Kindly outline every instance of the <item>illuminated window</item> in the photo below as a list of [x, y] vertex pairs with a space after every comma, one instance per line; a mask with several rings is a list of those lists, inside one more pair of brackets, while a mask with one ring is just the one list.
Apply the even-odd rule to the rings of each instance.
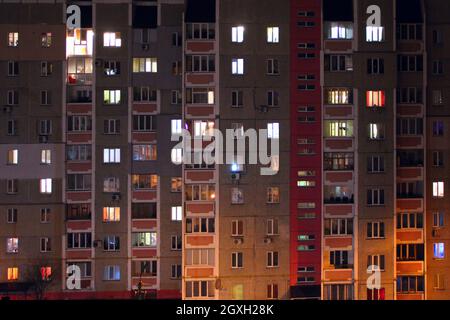
[[369, 42], [380, 42], [384, 40], [384, 27], [368, 26], [366, 28], [366, 41]]
[[52, 268], [48, 266], [44, 266], [40, 268], [40, 271], [41, 277], [43, 281], [47, 281], [51, 280], [52, 272]]
[[106, 47], [121, 47], [121, 33], [119, 32], [105, 32], [103, 35], [103, 46]]
[[267, 124], [268, 138], [271, 139], [278, 139], [280, 138], [279, 123], [269, 123]]
[[268, 27], [267, 30], [267, 42], [270, 43], [279, 43], [279, 27]]
[[40, 179], [40, 193], [45, 194], [51, 194], [52, 192], [52, 179], [50, 178], [46, 178], [44, 179]]
[[342, 120], [340, 121], [334, 120], [330, 121], [325, 121], [324, 125], [325, 129], [325, 136], [328, 137], [353, 137], [353, 121], [349, 120]]
[[186, 91], [186, 103], [189, 104], [214, 104], [214, 89], [212, 88], [187, 88]]
[[180, 135], [182, 132], [182, 120], [180, 119], [172, 119], [171, 122], [171, 134], [174, 135]]
[[444, 182], [433, 182], [433, 197], [442, 198], [444, 197]]
[[433, 255], [435, 259], [444, 259], [445, 257], [445, 250], [444, 243], [434, 243], [433, 246]]
[[7, 238], [6, 241], [6, 252], [9, 253], [18, 253], [19, 247], [19, 239], [17, 238]]
[[182, 206], [173, 206], [171, 209], [171, 220], [174, 221], [182, 221]]
[[384, 107], [385, 105], [385, 92], [383, 91], [366, 91], [366, 103], [367, 107]]
[[157, 243], [157, 233], [155, 232], [135, 232], [137, 233], [132, 233], [132, 246], [135, 247], [156, 247]]
[[336, 40], [340, 39], [341, 40], [353, 39], [353, 24], [351, 23], [339, 22], [330, 22], [327, 28], [327, 33], [328, 39]]
[[120, 221], [120, 207], [103, 207], [103, 222], [116, 222]]
[[144, 72], [151, 73], [156, 73], [157, 71], [157, 58], [133, 58], [133, 73], [140, 73]]
[[151, 144], [147, 145], [133, 145], [133, 160], [136, 161], [153, 161], [157, 159], [157, 145]]
[[300, 187], [315, 187], [315, 181], [302, 180], [298, 180], [300, 181], [297, 181], [297, 186]]
[[16, 149], [12, 149], [14, 150], [8, 150], [7, 157], [7, 164], [10, 165], [17, 165], [18, 163], [18, 150]]
[[103, 92], [104, 104], [120, 104], [121, 100], [121, 91], [119, 90], [104, 90]]
[[41, 159], [40, 163], [43, 164], [51, 164], [51, 150], [47, 149], [43, 149], [45, 150], [41, 150]]
[[132, 186], [134, 190], [152, 189], [156, 189], [158, 184], [158, 176], [155, 174], [135, 174], [131, 176], [132, 182]]
[[369, 139], [372, 140], [383, 140], [385, 136], [385, 128], [384, 124], [374, 123], [370, 123], [369, 126]]
[[242, 43], [244, 40], [244, 27], [242, 26], [235, 26], [237, 27], [232, 27], [232, 42], [237, 43]]
[[43, 48], [47, 48], [51, 46], [52, 42], [52, 33], [42, 33], [41, 36], [41, 45]]
[[194, 121], [194, 137], [196, 138], [204, 136], [213, 136], [214, 134], [214, 127], [215, 123], [212, 121]]
[[103, 188], [103, 192], [110, 193], [119, 192], [120, 190], [120, 179], [117, 177], [106, 177], [105, 179], [104, 177]]
[[9, 32], [8, 35], [8, 46], [11, 47], [18, 47], [19, 43], [19, 33], [17, 32]]
[[267, 188], [267, 193], [266, 202], [269, 203], [280, 203], [280, 192], [279, 187], [271, 187]]
[[173, 177], [175, 178], [171, 178], [171, 192], [181, 192], [182, 190], [182, 178], [180, 177]]
[[173, 148], [171, 151], [171, 160], [173, 164], [177, 164], [177, 165], [182, 163], [183, 161], [183, 152], [182, 148]]
[[107, 148], [103, 149], [103, 163], [120, 163], [121, 159], [120, 153], [121, 153], [119, 148]]
[[19, 279], [19, 268], [17, 267], [11, 267], [7, 269], [7, 277], [8, 281], [15, 281]]
[[113, 60], [109, 60], [104, 62], [104, 74], [108, 76], [119, 75], [120, 73], [120, 61]]
[[235, 75], [243, 75], [244, 73], [244, 59], [240, 58], [233, 58], [232, 61], [232, 74]]
[[120, 276], [121, 278], [120, 271], [120, 266], [116, 265], [107, 265], [109, 266], [105, 266], [103, 280], [108, 281], [120, 281]]
[[327, 103], [330, 104], [349, 104], [353, 103], [353, 99], [351, 91], [348, 89], [329, 89], [327, 92]]

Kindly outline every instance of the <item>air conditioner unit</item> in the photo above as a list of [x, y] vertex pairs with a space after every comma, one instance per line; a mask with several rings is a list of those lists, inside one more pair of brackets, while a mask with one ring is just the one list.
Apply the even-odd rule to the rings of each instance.
[[233, 242], [235, 245], [239, 245], [243, 243], [243, 238], [235, 238]]
[[265, 244], [269, 244], [272, 243], [272, 239], [273, 238], [268, 237], [264, 238], [264, 242]]
[[10, 106], [6, 106], [3, 108], [3, 112], [8, 113], [10, 113], [12, 111], [12, 107]]
[[260, 111], [265, 113], [268, 112], [269, 107], [266, 105], [261, 105], [260, 107]]
[[231, 179], [236, 181], [240, 180], [241, 176], [240, 173], [232, 173], [231, 178]]
[[40, 135], [39, 138], [39, 142], [42, 143], [47, 143], [48, 141], [48, 135]]
[[147, 44], [142, 44], [142, 50], [147, 51], [149, 50], [149, 45]]
[[122, 198], [121, 197], [120, 193], [116, 193], [112, 195], [112, 200], [114, 201], [118, 201]]

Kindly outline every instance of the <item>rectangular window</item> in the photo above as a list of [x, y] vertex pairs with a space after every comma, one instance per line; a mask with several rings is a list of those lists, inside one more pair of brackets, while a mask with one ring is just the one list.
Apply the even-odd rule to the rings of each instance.
[[214, 281], [209, 281], [203, 280], [201, 281], [186, 281], [185, 290], [185, 296], [188, 298], [210, 298], [214, 297]]
[[17, 165], [18, 163], [18, 149], [7, 150], [7, 164], [10, 165]]
[[120, 120], [118, 119], [105, 119], [104, 122], [104, 134], [119, 134], [120, 132]]
[[215, 70], [215, 56], [213, 55], [189, 55], [187, 56], [186, 57], [186, 71], [188, 72], [201, 73], [214, 72]]
[[271, 268], [280, 266], [279, 265], [279, 253], [276, 251], [271, 251], [267, 252], [267, 262], [266, 267], [270, 267]]
[[8, 46], [11, 47], [18, 47], [19, 43], [19, 33], [17, 32], [9, 32], [8, 35]]
[[47, 48], [51, 47], [52, 43], [52, 33], [48, 32], [46, 33], [42, 33], [41, 36], [41, 47], [46, 48]]
[[271, 204], [280, 203], [280, 192], [279, 187], [271, 187], [267, 188], [267, 193], [266, 202]]
[[441, 90], [432, 90], [432, 104], [438, 106], [443, 105], [444, 101], [443, 95], [443, 91]]
[[277, 91], [271, 90], [267, 92], [267, 105], [270, 107], [277, 107], [279, 104], [279, 94]]
[[423, 214], [421, 213], [398, 213], [397, 216], [397, 229], [422, 229], [423, 227]]
[[439, 60], [434, 60], [432, 63], [432, 74], [435, 75], [441, 75], [445, 72], [444, 71], [443, 61]]
[[433, 222], [432, 224], [433, 228], [440, 228], [444, 227], [444, 212], [433, 212]]
[[18, 193], [18, 179], [8, 179], [6, 182], [7, 189], [7, 193], [10, 194], [14, 194]]
[[15, 90], [8, 90], [7, 93], [7, 105], [11, 106], [20, 104], [19, 103], [19, 92]]
[[241, 220], [233, 220], [231, 224], [231, 235], [237, 237], [239, 237], [244, 235], [244, 222]]
[[157, 243], [157, 233], [155, 232], [133, 232], [132, 235], [132, 246], [135, 247], [156, 247]]
[[444, 182], [440, 181], [438, 182], [433, 182], [432, 187], [433, 197], [438, 198], [443, 198], [444, 196]]
[[9, 253], [18, 253], [19, 249], [19, 239], [17, 238], [6, 238], [6, 252]]
[[384, 205], [385, 201], [384, 193], [384, 189], [368, 189], [367, 192], [367, 205], [370, 206], [377, 206]]
[[268, 59], [267, 62], [267, 74], [270, 75], [279, 75], [279, 63], [278, 59]]
[[133, 101], [136, 102], [157, 102], [157, 90], [153, 89], [149, 87], [134, 87], [133, 90]]
[[377, 155], [379, 156], [368, 156], [367, 167], [367, 171], [370, 173], [378, 173], [383, 172], [385, 171], [384, 162], [384, 156]]
[[181, 104], [182, 102], [182, 95], [180, 90], [172, 90], [171, 93], [171, 103], [172, 105]]
[[182, 266], [178, 264], [172, 264], [171, 267], [171, 279], [180, 279], [182, 274]]
[[182, 206], [172, 206], [171, 209], [171, 221], [182, 221]]
[[423, 102], [423, 93], [422, 88], [418, 87], [410, 87], [406, 88], [399, 88], [397, 91], [397, 102], [400, 104], [422, 104]]
[[353, 60], [351, 55], [326, 55], [325, 58], [325, 69], [326, 71], [335, 72], [340, 72], [353, 71]]
[[242, 26], [235, 26], [237, 27], [232, 27], [231, 32], [231, 34], [232, 42], [237, 43], [242, 43], [244, 40], [244, 27]]
[[384, 124], [380, 123], [370, 123], [369, 126], [369, 139], [372, 140], [384, 140], [385, 136], [385, 128]]
[[353, 121], [351, 120], [344, 120], [340, 121], [332, 120], [333, 121], [326, 120], [324, 123], [325, 133], [325, 137], [353, 137]]
[[213, 218], [206, 218], [197, 217], [193, 218], [186, 218], [186, 233], [214, 233], [215, 231], [215, 219]]
[[133, 160], [136, 161], [155, 161], [157, 158], [157, 145], [151, 144], [147, 145], [133, 145]]
[[51, 178], [47, 178], [45, 179], [40, 179], [40, 189], [39, 189], [41, 194], [51, 194], [52, 192], [52, 180]]
[[133, 58], [133, 73], [156, 73], [157, 71], [157, 58]]
[[211, 24], [205, 23], [187, 23], [186, 28], [186, 38], [189, 40], [211, 40], [215, 39], [215, 26], [212, 22]]
[[120, 207], [103, 207], [103, 222], [116, 222], [120, 221]]
[[109, 105], [116, 105], [121, 103], [121, 90], [104, 90], [103, 93], [103, 100], [104, 104]]
[[397, 25], [397, 39], [402, 40], [422, 40], [423, 36], [423, 31], [422, 24], [413, 24], [401, 23]]
[[174, 177], [172, 178], [171, 179], [171, 192], [181, 192], [182, 190], [182, 178], [180, 177]]
[[422, 276], [398, 276], [397, 279], [397, 293], [406, 294], [419, 293], [423, 293], [424, 291], [424, 277]]
[[180, 135], [182, 132], [182, 120], [180, 119], [172, 119], [171, 122], [171, 134], [174, 135]]
[[279, 27], [267, 27], [267, 42], [270, 43], [279, 43]]
[[327, 39], [332, 40], [344, 40], [353, 39], [353, 23], [347, 22], [330, 22], [327, 27], [326, 25], [327, 31]]
[[118, 177], [106, 177], [105, 179], [104, 177], [103, 188], [103, 192], [107, 193], [111, 193], [120, 192], [120, 181]]
[[103, 240], [103, 245], [104, 251], [116, 251], [120, 250], [120, 237], [118, 236], [105, 236]]
[[384, 222], [370, 222], [368, 223], [367, 224], [367, 239], [378, 239], [385, 238], [385, 227]]
[[353, 259], [352, 252], [350, 251], [338, 250], [334, 250], [329, 252], [329, 264], [335, 268], [336, 269], [349, 269], [353, 267]]
[[11, 267], [7, 268], [7, 280], [10, 281], [17, 281], [19, 278], [19, 268], [17, 267]]
[[233, 58], [232, 61], [232, 74], [235, 75], [243, 75], [244, 73], [244, 59], [240, 58]]
[[238, 268], [243, 268], [243, 253], [241, 252], [232, 252], [231, 257], [231, 268], [235, 269]]
[[131, 178], [131, 183], [134, 191], [135, 190], [141, 190], [156, 189], [158, 184], [158, 176], [155, 174], [133, 174]]
[[109, 60], [104, 62], [104, 74], [108, 76], [119, 75], [120, 73], [120, 61], [114, 60]]
[[214, 88], [187, 88], [186, 91], [186, 103], [189, 104], [214, 104]]
[[121, 47], [122, 42], [121, 41], [121, 33], [119, 32], [104, 32], [103, 35], [103, 46], [106, 47]]
[[133, 118], [133, 131], [142, 132], [148, 132], [155, 131], [156, 129], [156, 117], [149, 115], [134, 115]]
[[398, 117], [396, 123], [397, 121], [397, 135], [400, 136], [421, 135], [423, 134], [423, 119], [421, 118], [402, 118]]
[[441, 120], [437, 120], [439, 121], [433, 121], [432, 126], [432, 130], [433, 136], [443, 136], [444, 134], [444, 122]]
[[269, 123], [267, 124], [268, 138], [271, 139], [279, 139], [280, 137], [279, 123]]
[[269, 236], [278, 235], [279, 233], [278, 223], [278, 219], [268, 219], [266, 225], [267, 229], [266, 230], [266, 235]]
[[433, 257], [436, 259], [444, 259], [445, 257], [445, 247], [444, 243], [433, 243]]
[[51, 209], [49, 208], [43, 208], [41, 209], [40, 218], [40, 223], [49, 223], [51, 220]]
[[120, 281], [121, 274], [120, 273], [120, 266], [116, 265], [109, 265], [104, 267], [104, 271], [103, 280], [106, 281]]
[[7, 223], [8, 223], [12, 224], [17, 223], [18, 213], [18, 212], [17, 208], [8, 208], [7, 211]]
[[43, 252], [50, 252], [52, 249], [51, 243], [51, 239], [47, 237], [45, 237], [40, 239], [40, 251]]
[[384, 107], [385, 105], [385, 91], [366, 91], [366, 106], [375, 108], [378, 107]]
[[68, 161], [87, 161], [91, 160], [92, 156], [91, 151], [92, 150], [91, 145], [67, 145], [66, 150], [66, 157]]
[[326, 103], [329, 104], [352, 104], [353, 102], [353, 91], [349, 89], [327, 89], [325, 90], [326, 98]]
[[70, 191], [89, 191], [91, 188], [91, 180], [92, 178], [90, 174], [68, 174], [67, 177], [67, 190]]
[[244, 202], [244, 194], [243, 189], [239, 188], [231, 188], [231, 203], [234, 204], [243, 204]]
[[119, 148], [115, 148], [109, 149], [110, 148], [106, 148], [104, 149], [103, 150], [103, 163], [120, 163], [121, 159], [120, 158], [120, 150]]
[[366, 29], [366, 42], [380, 42], [384, 41], [384, 27], [378, 26], [380, 27], [374, 26], [367, 26]]
[[384, 59], [380, 58], [371, 58], [367, 60], [367, 73], [370, 74], [384, 74]]
[[324, 234], [327, 235], [335, 236], [342, 235], [352, 235], [353, 233], [353, 219], [337, 218], [335, 219], [325, 219], [324, 222]]
[[15, 76], [19, 75], [19, 62], [15, 61], [8, 61], [8, 76]]
[[399, 55], [398, 58], [398, 71], [403, 72], [422, 72], [423, 70], [423, 56], [421, 55]]
[[233, 90], [231, 93], [231, 106], [239, 108], [239, 107], [243, 107], [243, 91], [239, 90]]
[[91, 248], [92, 246], [92, 236], [90, 232], [86, 232], [82, 233], [68, 233], [67, 236], [67, 248], [70, 249], [78, 249]]

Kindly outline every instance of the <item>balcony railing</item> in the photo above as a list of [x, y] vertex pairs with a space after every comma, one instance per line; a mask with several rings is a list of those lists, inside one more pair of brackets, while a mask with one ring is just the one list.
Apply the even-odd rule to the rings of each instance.
[[328, 197], [324, 199], [324, 203], [327, 204], [353, 204], [354, 202], [354, 195], [349, 196], [351, 197], [346, 196], [340, 197]]

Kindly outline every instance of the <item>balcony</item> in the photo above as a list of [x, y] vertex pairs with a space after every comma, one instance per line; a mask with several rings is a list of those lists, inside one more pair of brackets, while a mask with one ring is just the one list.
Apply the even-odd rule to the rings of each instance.
[[354, 195], [352, 195], [350, 196], [335, 197], [331, 196], [326, 198], [324, 198], [324, 204], [353, 204], [354, 202]]
[[93, 78], [92, 73], [69, 73], [67, 76], [67, 84], [70, 85], [92, 85], [92, 80]]
[[92, 103], [92, 87], [90, 86], [82, 86], [77, 85], [75, 86], [69, 86], [67, 89], [67, 103], [83, 104], [84, 103]]

